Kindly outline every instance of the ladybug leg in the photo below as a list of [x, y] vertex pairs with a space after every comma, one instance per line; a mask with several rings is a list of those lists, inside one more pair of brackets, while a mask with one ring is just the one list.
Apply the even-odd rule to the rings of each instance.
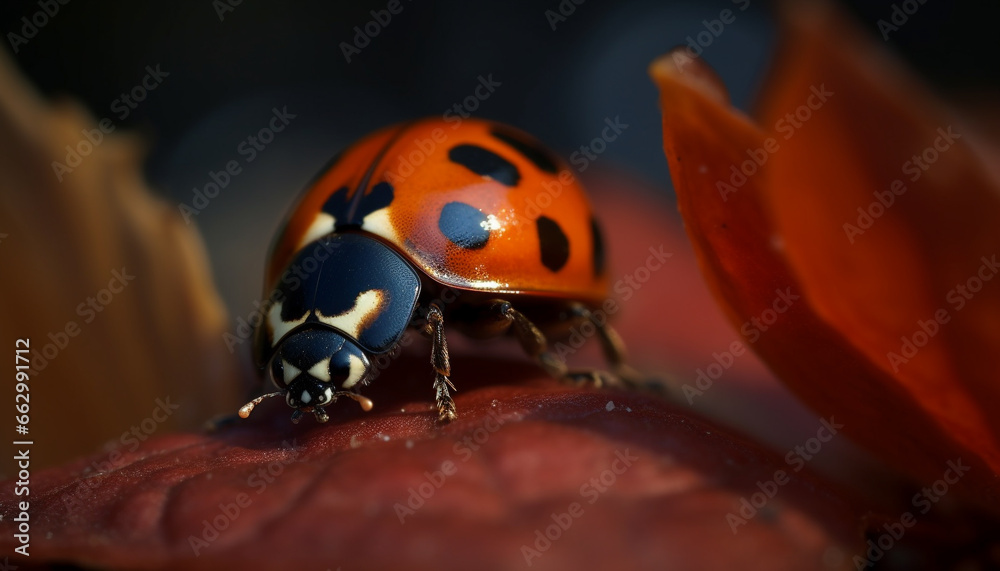
[[549, 351], [546, 337], [536, 325], [520, 312], [513, 308], [509, 302], [497, 299], [492, 305], [494, 312], [504, 317], [508, 322], [526, 353], [535, 358], [544, 369], [553, 377], [581, 384], [588, 384], [599, 387], [609, 385], [629, 384], [638, 376], [624, 363], [625, 357], [624, 345], [618, 334], [606, 324], [600, 325], [594, 322], [592, 313], [582, 304], [573, 304], [570, 308], [571, 317], [577, 319], [586, 319], [593, 322], [599, 334], [605, 355], [614, 368], [614, 374], [592, 369], [569, 370], [564, 361]]
[[312, 410], [316, 419], [320, 423], [325, 423], [329, 421], [329, 416], [327, 412], [321, 407], [317, 407]]
[[595, 320], [591, 311], [581, 304], [575, 303], [570, 306], [571, 315], [579, 319], [589, 321], [595, 326], [605, 357], [611, 366], [613, 372], [617, 379], [627, 385], [636, 385], [643, 384], [640, 380], [642, 375], [626, 364], [626, 352], [624, 343], [619, 335], [606, 321], [599, 323]]
[[511, 303], [505, 300], [495, 300], [490, 303], [488, 313], [489, 319], [480, 322], [483, 328], [487, 328], [496, 334], [512, 329], [524, 351], [533, 358], [552, 376], [561, 379], [567, 377], [568, 373], [565, 363], [549, 351], [547, 339], [540, 329], [523, 314], [514, 308]]
[[449, 392], [449, 388], [456, 390], [450, 379], [450, 363], [446, 339], [444, 333], [444, 319], [442, 311], [438, 305], [431, 303], [428, 309], [427, 322], [424, 328], [424, 333], [430, 336], [432, 346], [431, 357], [431, 363], [435, 371], [434, 389], [439, 421], [445, 422], [457, 419], [457, 414], [454, 402]]

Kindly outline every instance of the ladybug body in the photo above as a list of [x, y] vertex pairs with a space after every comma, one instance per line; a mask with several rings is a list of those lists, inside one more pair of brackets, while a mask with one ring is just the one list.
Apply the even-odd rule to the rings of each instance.
[[625, 371], [621, 343], [610, 328], [590, 315], [609, 295], [601, 235], [584, 192], [564, 164], [525, 133], [494, 122], [468, 118], [460, 123], [431, 119], [384, 128], [354, 144], [336, 157], [302, 195], [276, 237], [266, 269], [264, 319], [255, 331], [255, 360], [280, 390], [250, 402], [239, 412], [244, 418], [264, 397], [284, 395], [296, 421], [303, 412], [313, 412], [320, 422], [328, 420], [324, 407], [344, 396], [358, 400], [367, 411], [372, 403], [357, 392], [371, 378], [373, 358], [393, 350], [408, 327], [416, 328], [429, 337], [438, 417], [443, 421], [456, 418], [444, 328], [445, 322], [471, 337], [486, 338], [511, 332], [547, 371], [560, 378], [617, 379], [597, 372], [572, 373], [548, 350], [546, 337], [562, 337], [571, 326], [590, 319], [617, 374]]

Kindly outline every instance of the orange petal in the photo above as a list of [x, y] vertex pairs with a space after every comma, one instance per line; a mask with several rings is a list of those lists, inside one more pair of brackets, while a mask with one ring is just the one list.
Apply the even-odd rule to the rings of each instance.
[[[1000, 253], [1000, 185], [978, 156], [971, 129], [948, 114], [913, 80], [828, 6], [786, 4], [787, 38], [763, 100], [761, 119], [755, 123], [725, 103], [724, 90], [703, 62], [686, 58], [680, 49], [656, 61], [650, 70], [661, 91], [665, 148], [682, 213], [709, 281], [748, 342], [799, 396], [823, 415], [834, 415], [853, 438], [928, 485], [943, 477], [951, 460], [972, 466], [958, 487], [964, 495], [1000, 508], [991, 486], [1000, 470], [997, 417], [986, 412], [998, 399], [995, 356], [1000, 350], [1000, 280], [980, 282], [997, 274], [992, 257]], [[983, 286], [966, 300], [955, 287]], [[926, 157], [926, 170], [916, 165], [915, 154]], [[871, 219], [859, 220], [859, 208], [871, 211]]]

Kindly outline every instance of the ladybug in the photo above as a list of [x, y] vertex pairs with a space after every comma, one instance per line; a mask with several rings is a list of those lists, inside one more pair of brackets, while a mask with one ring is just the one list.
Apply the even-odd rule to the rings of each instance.
[[[593, 311], [609, 297], [604, 242], [584, 191], [565, 164], [530, 136], [514, 128], [486, 120], [424, 119], [381, 129], [344, 150], [329, 163], [294, 206], [273, 243], [266, 271], [263, 319], [254, 332], [254, 359], [279, 390], [247, 403], [238, 414], [245, 419], [264, 398], [283, 395], [295, 421], [310, 411], [320, 423], [329, 420], [324, 408], [342, 397], [354, 399], [369, 411], [373, 403], [358, 392], [372, 378], [374, 358], [394, 351], [407, 328], [415, 328], [430, 338], [437, 416], [442, 422], [457, 419], [445, 332], [446, 324], [475, 339], [511, 333], [529, 355], [554, 377], [603, 384], [623, 381], [627, 372], [621, 340], [603, 319], [594, 319]], [[568, 336], [570, 327], [591, 320], [613, 371], [572, 371], [548, 349], [547, 338]]]

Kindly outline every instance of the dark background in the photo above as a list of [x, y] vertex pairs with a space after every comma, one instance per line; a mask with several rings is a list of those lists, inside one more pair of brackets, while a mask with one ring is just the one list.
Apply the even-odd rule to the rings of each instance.
[[[388, 0], [357, 2], [243, 2], [219, 17], [214, 1], [162, 3], [69, 1], [12, 57], [47, 97], [73, 96], [98, 118], [111, 117], [117, 130], [138, 130], [149, 143], [146, 170], [151, 185], [173, 203], [191, 203], [194, 188], [204, 186], [229, 160], [238, 160], [244, 168], [195, 220], [206, 239], [217, 282], [234, 316], [250, 313], [258, 296], [266, 246], [287, 205], [321, 166], [342, 146], [382, 125], [417, 116], [439, 115], [475, 92], [479, 76], [490, 76], [502, 84], [473, 114], [510, 123], [531, 132], [565, 156], [600, 134], [606, 118], [618, 118], [630, 126], [598, 160], [602, 167], [620, 166], [646, 178], [670, 200], [669, 179], [662, 151], [656, 93], [644, 70], [651, 59], [705, 30], [703, 20], [716, 20], [723, 9], [735, 10], [737, 18], [704, 50], [704, 56], [721, 74], [739, 107], [748, 108], [775, 45], [775, 27], [766, 2], [752, 0], [744, 13], [735, 1], [674, 2], [586, 0], [552, 30], [545, 10], [559, 11], [560, 1], [479, 2], [400, 0], [403, 8], [348, 64], [339, 43], [349, 41]], [[903, 2], [858, 0], [841, 2], [877, 40], [899, 54], [942, 95], [958, 102], [972, 93], [995, 93], [1000, 81], [997, 31], [1000, 3], [929, 0], [883, 43], [876, 23]], [[267, 125], [273, 108], [285, 107], [297, 117], [249, 164], [237, 150], [239, 143]], [[171, 74], [122, 121], [111, 108], [112, 101], [141, 82], [147, 64]], [[41, 9], [37, 1], [5, 1], [0, 9], [0, 32], [21, 34], [22, 21]]]

